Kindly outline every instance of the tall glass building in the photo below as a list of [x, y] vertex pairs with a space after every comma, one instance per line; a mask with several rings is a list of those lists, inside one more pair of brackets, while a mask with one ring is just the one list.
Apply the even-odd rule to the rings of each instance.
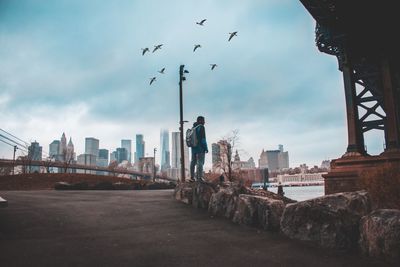
[[49, 156], [52, 157], [57, 157], [57, 155], [59, 155], [60, 148], [61, 142], [58, 140], [54, 140], [51, 144], [50, 142], [49, 149]]
[[127, 159], [130, 164], [131, 162], [131, 158], [132, 152], [131, 154], [132, 141], [128, 139], [122, 139], [121, 142], [121, 148], [125, 148], [127, 152]]
[[[180, 160], [181, 156], [180, 145], [180, 132], [172, 132], [172, 151], [171, 155], [172, 163], [171, 161], [172, 168], [179, 168], [180, 170], [181, 165]], [[188, 171], [190, 162], [189, 161], [189, 149], [186, 144], [186, 142], [184, 142], [184, 153], [185, 167], [186, 171]]]
[[85, 154], [89, 154], [98, 157], [99, 151], [99, 140], [95, 138], [91, 137], [87, 137], [86, 139], [85, 137]]
[[170, 168], [170, 158], [169, 139], [169, 131], [166, 129], [162, 129], [160, 133], [160, 139], [161, 153], [160, 151], [161, 157], [161, 169], [164, 170]]
[[137, 134], [136, 137], [136, 147], [135, 160], [135, 164], [137, 161], [138, 163], [140, 158], [144, 157], [145, 153], [145, 143], [144, 138], [142, 134]]

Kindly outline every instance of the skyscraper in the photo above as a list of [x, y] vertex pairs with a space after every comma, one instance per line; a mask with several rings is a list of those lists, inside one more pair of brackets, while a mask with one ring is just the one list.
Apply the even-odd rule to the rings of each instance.
[[55, 158], [56, 158], [58, 154], [59, 156], [60, 146], [61, 142], [58, 140], [54, 140], [51, 144], [50, 142], [49, 149], [49, 156]]
[[75, 157], [74, 146], [72, 142], [72, 139], [71, 136], [67, 146], [66, 160], [71, 161], [71, 160], [75, 160]]
[[145, 143], [144, 138], [142, 134], [137, 134], [136, 137], [136, 148], [135, 159], [135, 163], [138, 163], [140, 158], [144, 157], [145, 153]]
[[116, 159], [118, 163], [123, 163], [121, 162], [128, 159], [127, 150], [125, 148], [121, 147], [122, 148], [117, 148], [116, 151]]
[[162, 129], [160, 133], [160, 137], [161, 155], [161, 170], [164, 170], [170, 168], [170, 159], [169, 140], [169, 131], [166, 129]]
[[99, 149], [99, 140], [95, 138], [91, 137], [87, 137], [86, 139], [85, 137], [85, 154], [89, 154], [98, 157]]
[[97, 161], [97, 166], [106, 167], [108, 166], [109, 152], [107, 149], [99, 149], [99, 155]]
[[59, 149], [59, 154], [64, 156], [65, 157], [67, 150], [67, 143], [65, 134], [64, 131], [61, 138], [60, 151]]
[[[172, 158], [171, 164], [172, 168], [179, 168], [179, 170], [181, 166], [180, 157], [181, 159], [180, 139], [180, 133], [178, 132], [172, 132], [172, 139], [171, 160]], [[184, 153], [185, 167], [186, 171], [188, 171], [190, 162], [189, 161], [189, 149], [186, 144], [185, 142], [184, 144]]]
[[[28, 148], [28, 158], [33, 161], [41, 161], [42, 159], [42, 148], [39, 144], [39, 143], [35, 141], [36, 142], [32, 142], [30, 146]], [[39, 172], [40, 170], [40, 166], [30, 166], [30, 172]]]
[[132, 149], [131, 151], [132, 143], [132, 141], [128, 139], [125, 139], [121, 140], [121, 148], [125, 148], [127, 152], [127, 159], [129, 163], [131, 163], [131, 159], [132, 151], [131, 153]]

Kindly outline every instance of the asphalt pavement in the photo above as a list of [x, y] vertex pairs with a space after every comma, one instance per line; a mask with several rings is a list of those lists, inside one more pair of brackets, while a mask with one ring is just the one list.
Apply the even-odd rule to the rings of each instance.
[[205, 210], [196, 209], [172, 199], [173, 190], [144, 190], [142, 191], [0, 191], [0, 195], [8, 200], [8, 207], [0, 209], [0, 266], [163, 266], [299, 266], [382, 266], [382, 263], [362, 257], [357, 253], [342, 252], [320, 248], [312, 244], [291, 240], [278, 233], [271, 233], [249, 227], [234, 224], [227, 219], [210, 217]]

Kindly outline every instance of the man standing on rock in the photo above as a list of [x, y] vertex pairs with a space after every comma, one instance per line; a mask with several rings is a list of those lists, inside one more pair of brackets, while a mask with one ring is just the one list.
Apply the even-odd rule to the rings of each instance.
[[204, 124], [205, 124], [205, 120], [203, 116], [198, 116], [196, 121], [193, 125], [192, 129], [195, 136], [196, 141], [196, 145], [191, 147], [191, 155], [190, 174], [191, 176], [190, 181], [193, 182], [195, 181], [195, 167], [197, 166], [196, 171], [197, 169], [196, 176], [196, 180], [204, 182], [203, 171], [203, 167], [205, 160], [205, 153], [208, 153], [208, 149], [206, 139], [205, 129]]

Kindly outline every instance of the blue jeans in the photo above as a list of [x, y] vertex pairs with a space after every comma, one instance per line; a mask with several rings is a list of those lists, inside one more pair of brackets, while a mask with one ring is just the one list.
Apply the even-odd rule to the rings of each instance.
[[[192, 157], [190, 165], [190, 172], [191, 178], [196, 178], [198, 181], [203, 175], [203, 167], [205, 160], [205, 153], [192, 153]], [[195, 167], [197, 165], [196, 175], [195, 177]]]

